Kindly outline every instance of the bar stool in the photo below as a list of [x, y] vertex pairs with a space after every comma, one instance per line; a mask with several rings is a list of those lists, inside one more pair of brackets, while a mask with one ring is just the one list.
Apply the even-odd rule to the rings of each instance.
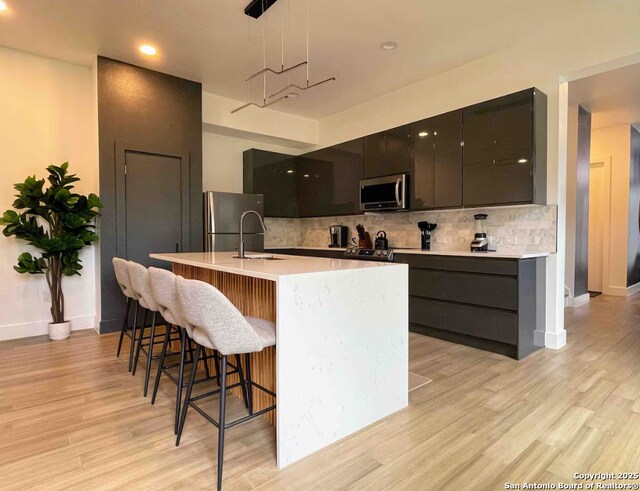
[[[125, 298], [125, 311], [120, 333], [116, 357], [119, 357], [124, 337], [126, 335], [131, 339], [128, 370], [132, 370], [135, 343], [136, 328], [138, 313], [138, 297], [131, 285], [129, 276], [128, 261], [117, 257], [113, 257], [112, 261], [117, 282]], [[128, 322], [131, 304], [133, 302], [135, 302], [135, 310], [133, 328], [128, 328]]]
[[[169, 339], [165, 338], [160, 357], [156, 375], [151, 403], [155, 403], [161, 377], [164, 372], [177, 386], [174, 431], [177, 435], [178, 428], [183, 387], [185, 357], [187, 342], [187, 334], [191, 331], [192, 327], [182, 316], [177, 296], [176, 282], [177, 276], [172, 272], [162, 269], [149, 267], [149, 275], [152, 295], [159, 310], [164, 319], [179, 331], [180, 341], [180, 352], [167, 353]], [[178, 354], [180, 355], [178, 377], [174, 378], [168, 370], [176, 367], [176, 364], [165, 366], [165, 357]], [[190, 348], [190, 362], [193, 362], [193, 353]]]
[[[144, 396], [147, 396], [151, 366], [153, 355], [153, 349], [156, 342], [156, 327], [157, 315], [160, 309], [154, 298], [151, 288], [150, 276], [147, 268], [135, 262], [128, 261], [128, 269], [130, 282], [135, 294], [138, 296], [138, 303], [149, 312], [152, 314], [150, 329], [150, 336], [145, 339], [146, 319], [145, 314], [145, 320], [140, 331], [132, 372], [135, 376], [135, 371], [138, 363], [140, 352], [143, 351], [146, 355], [146, 361], [144, 385]], [[170, 336], [169, 328], [165, 332], [165, 339], [167, 343]], [[150, 340], [145, 350], [143, 344], [144, 339]]]
[[[196, 342], [195, 360], [192, 367], [179, 425], [176, 442], [178, 446], [184, 426], [189, 406], [193, 406], [197, 411], [218, 428], [217, 489], [221, 490], [224, 455], [224, 444], [225, 430], [250, 420], [276, 408], [276, 404], [256, 412], [253, 411], [253, 387], [263, 391], [274, 397], [274, 393], [251, 380], [250, 353], [262, 351], [266, 347], [276, 345], [275, 323], [261, 319], [245, 316], [217, 289], [211, 285], [197, 280], [186, 280], [178, 276], [176, 283], [179, 303], [184, 317], [193, 327], [190, 337]], [[216, 349], [221, 355], [220, 389], [194, 397], [191, 396], [199, 360], [202, 348]], [[225, 421], [226, 401], [226, 390], [237, 386], [241, 387], [245, 399], [248, 403], [248, 415], [230, 423]], [[226, 381], [228, 356], [235, 356], [237, 365], [241, 366], [240, 357], [243, 353], [245, 358], [246, 379], [240, 369], [240, 382], [228, 386]], [[220, 392], [219, 419], [215, 420], [196, 405], [195, 401]]]

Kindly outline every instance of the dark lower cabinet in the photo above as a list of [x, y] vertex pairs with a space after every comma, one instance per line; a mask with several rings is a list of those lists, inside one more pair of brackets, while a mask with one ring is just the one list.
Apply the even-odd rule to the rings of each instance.
[[462, 110], [457, 110], [411, 124], [411, 209], [451, 208], [462, 206], [462, 160], [463, 156], [462, 141]]
[[537, 291], [544, 291], [543, 284], [545, 280], [544, 258], [516, 259], [505, 259], [426, 255], [396, 254], [395, 262], [409, 264], [409, 329], [414, 332], [503, 354], [517, 359], [521, 359], [541, 347], [534, 343], [534, 333], [536, 329], [544, 332], [545, 298]]
[[464, 139], [463, 160], [463, 206], [482, 206], [527, 203], [546, 204], [546, 138], [547, 126], [546, 95], [536, 89], [532, 88], [471, 106], [463, 109], [463, 135]]
[[399, 127], [387, 130], [371, 135], [364, 137], [364, 178], [371, 178], [399, 174], [408, 173], [410, 168], [409, 142], [410, 142], [410, 125], [404, 125]]

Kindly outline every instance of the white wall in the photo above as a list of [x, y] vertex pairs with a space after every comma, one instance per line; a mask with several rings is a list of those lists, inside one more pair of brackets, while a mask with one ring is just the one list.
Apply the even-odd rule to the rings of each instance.
[[248, 137], [244, 138], [218, 134], [204, 130], [203, 135], [203, 190], [243, 193], [243, 151], [253, 148], [294, 155], [306, 152], [300, 148], [269, 143]]
[[[45, 166], [69, 161], [71, 170], [82, 178], [76, 189], [83, 193], [96, 192], [98, 185], [97, 135], [91, 69], [68, 64], [0, 47], [0, 134], [2, 138], [0, 148], [0, 213], [11, 207], [14, 192], [12, 185], [23, 180], [29, 175], [46, 178]], [[43, 301], [43, 293], [46, 289], [46, 282], [43, 276], [20, 275], [12, 269], [18, 255], [28, 249], [24, 242], [0, 236], [0, 295], [3, 307], [0, 311], [0, 340], [44, 334], [50, 321], [49, 305]], [[95, 248], [88, 248], [81, 255], [84, 267], [82, 276], [63, 279], [66, 302], [66, 316], [71, 322], [74, 329], [95, 327], [96, 299]]]
[[629, 191], [630, 157], [630, 128], [629, 124], [625, 124], [591, 131], [591, 160], [601, 157], [611, 156], [611, 171], [610, 230], [609, 239], [610, 243], [609, 268], [609, 284], [603, 286], [611, 293], [619, 289], [626, 291], [627, 283], [627, 275]]

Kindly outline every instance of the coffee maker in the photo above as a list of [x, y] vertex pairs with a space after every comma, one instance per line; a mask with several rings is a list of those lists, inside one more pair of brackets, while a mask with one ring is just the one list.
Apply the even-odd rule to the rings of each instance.
[[471, 252], [487, 252], [489, 243], [486, 232], [484, 228], [484, 223], [488, 216], [487, 214], [474, 214], [475, 224], [475, 231], [474, 238], [470, 245]]
[[421, 233], [421, 249], [426, 251], [430, 250], [431, 238], [431, 232], [437, 228], [437, 224], [426, 221], [421, 221], [417, 223]]
[[333, 225], [329, 227], [330, 237], [330, 242], [329, 247], [334, 248], [346, 248], [348, 243], [348, 239], [349, 231], [348, 227], [340, 225]]

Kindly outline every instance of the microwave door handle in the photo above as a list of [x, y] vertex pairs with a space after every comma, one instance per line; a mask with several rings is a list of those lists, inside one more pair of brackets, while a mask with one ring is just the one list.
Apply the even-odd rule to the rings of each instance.
[[400, 196], [400, 192], [401, 178], [398, 178], [396, 181], [395, 190], [395, 194], [396, 202], [398, 206], [402, 206], [402, 202]]

